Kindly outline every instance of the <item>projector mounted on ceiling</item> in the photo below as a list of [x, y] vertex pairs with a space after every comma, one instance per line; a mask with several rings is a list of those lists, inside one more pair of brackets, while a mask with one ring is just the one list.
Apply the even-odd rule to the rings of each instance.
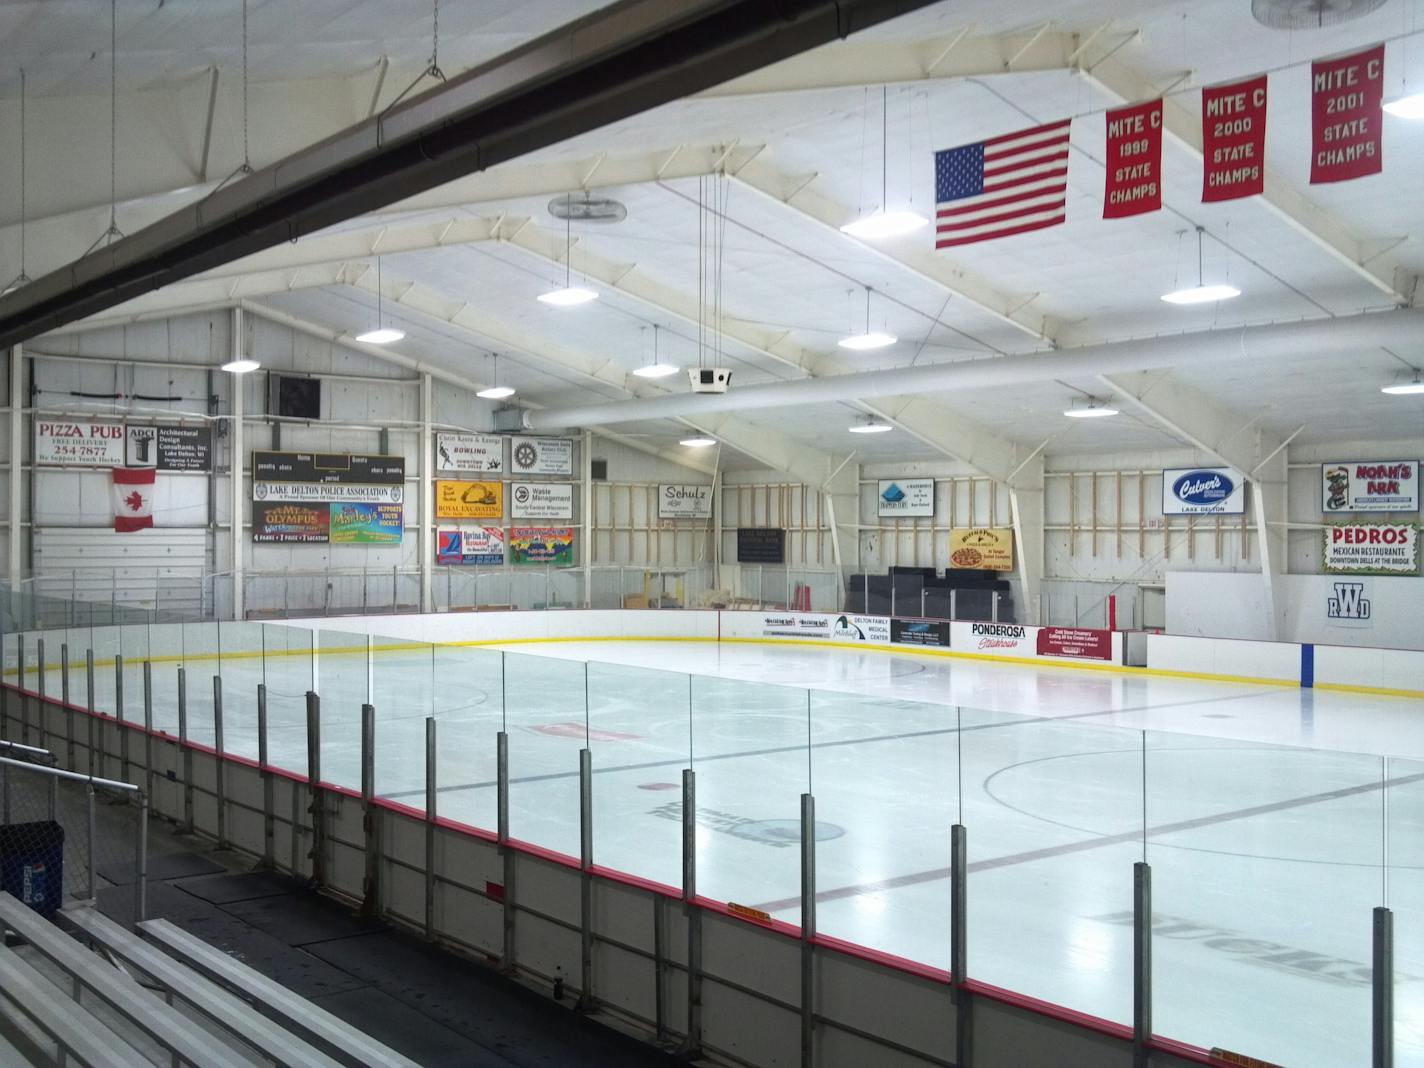
[[572, 194], [554, 198], [548, 204], [548, 210], [551, 216], [561, 220], [585, 223], [611, 224], [623, 221], [627, 215], [626, 206], [610, 197], [592, 196], [585, 191], [582, 195], [576, 196]]
[[1252, 0], [1251, 8], [1254, 19], [1268, 28], [1286, 30], [1323, 28], [1355, 20], [1371, 13], [1384, 6], [1387, 0]]
[[729, 389], [732, 372], [725, 368], [690, 368], [688, 372], [692, 393], [725, 393]]

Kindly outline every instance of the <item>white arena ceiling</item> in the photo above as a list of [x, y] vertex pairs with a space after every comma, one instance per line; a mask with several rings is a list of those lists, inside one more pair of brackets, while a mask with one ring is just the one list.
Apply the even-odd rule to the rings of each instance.
[[[685, 367], [698, 363], [699, 314], [708, 320], [709, 362], [734, 368], [735, 386], [1307, 318], [1327, 318], [1415, 303], [1423, 226], [1424, 124], [1386, 118], [1384, 174], [1331, 186], [1309, 186], [1309, 59], [1388, 39], [1386, 95], [1424, 88], [1424, 1], [1392, 0], [1374, 14], [1333, 29], [1281, 32], [1259, 26], [1242, 0], [1181, 3], [946, 2], [781, 65], [156, 292], [97, 317], [109, 323], [240, 302], [351, 336], [372, 324], [379, 252], [386, 318], [407, 331], [391, 353], [485, 384], [497, 351], [500, 380], [538, 408], [631, 399], [687, 388], [682, 377], [652, 383], [629, 373], [651, 357], [655, 325], [662, 355]], [[706, 421], [640, 420], [611, 429], [673, 452], [691, 424], [725, 439], [724, 465], [753, 467], [793, 448], [873, 460], [929, 459], [1008, 444], [1018, 453], [1142, 452], [1202, 441], [1150, 406], [1121, 403], [1117, 419], [1068, 420], [1061, 413], [1075, 397], [1112, 395], [1111, 385], [1092, 376], [1007, 389], [755, 411]], [[10, 0], [0, 11], [0, 279], [19, 272], [18, 67], [28, 70], [28, 273], [35, 277], [78, 256], [102, 231], [109, 217], [108, 7], [85, 0]], [[210, 190], [242, 161], [240, 11], [238, 2], [118, 2], [118, 225], [128, 233]], [[251, 156], [260, 166], [388, 106], [430, 56], [429, 0], [250, 0]], [[1301, 442], [1424, 438], [1424, 398], [1383, 396], [1378, 388], [1424, 357], [1424, 337], [1395, 350], [1175, 368], [1155, 389], [1188, 399], [1218, 427], [1247, 426]], [[1075, 114], [1066, 226], [936, 254], [927, 231], [887, 242], [862, 243], [836, 228], [879, 204], [883, 145], [889, 198], [932, 216], [934, 150]], [[1201, 205], [1197, 86], [1271, 69], [1267, 196]], [[1164, 211], [1127, 220], [1101, 219], [1104, 108], [1168, 90]], [[440, 66], [451, 75], [600, 6], [573, 0], [455, 4], [441, 6]], [[550, 198], [580, 186], [627, 205], [622, 223], [572, 225], [572, 272], [602, 296], [581, 308], [553, 309], [534, 299], [564, 280], [565, 225], [547, 212]], [[699, 194], [722, 211], [718, 306], [699, 313]], [[1204, 227], [1204, 274], [1242, 289], [1239, 300], [1187, 309], [1161, 303], [1161, 293], [1196, 280], [1196, 226]], [[889, 349], [854, 354], [835, 342], [865, 324], [865, 287], [872, 288], [871, 325], [899, 337]], [[896, 433], [851, 437], [844, 428], [867, 411], [900, 424]]]

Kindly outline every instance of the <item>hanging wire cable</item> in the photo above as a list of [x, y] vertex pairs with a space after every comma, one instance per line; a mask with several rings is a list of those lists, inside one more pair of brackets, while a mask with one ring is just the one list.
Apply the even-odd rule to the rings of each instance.
[[117, 149], [116, 126], [116, 8], [117, 0], [111, 0], [111, 208], [110, 231], [116, 231], [116, 153]]
[[124, 233], [117, 227], [116, 216], [117, 195], [116, 189], [117, 128], [116, 59], [116, 14], [117, 0], [111, 0], [111, 131], [110, 174], [111, 194], [110, 203], [111, 211], [108, 226], [85, 252], [81, 258], [90, 254], [101, 245], [110, 243], [113, 239], [122, 237]]
[[427, 65], [415, 79], [382, 110], [382, 115], [388, 112], [415, 89], [427, 77], [442, 83], [446, 81], [446, 77], [438, 63], [439, 31], [439, 0], [433, 0], [432, 47], [431, 57]]
[[242, 0], [242, 112], [243, 162], [238, 171], [245, 173], [251, 173], [249, 146], [249, 63], [248, 54], [249, 44], [248, 21], [248, 0]]
[[1, 292], [7, 293], [31, 281], [26, 270], [27, 238], [26, 169], [26, 71], [21, 67], [20, 72], [20, 149], [19, 153], [20, 171], [19, 199], [20, 203], [20, 269], [18, 274]]

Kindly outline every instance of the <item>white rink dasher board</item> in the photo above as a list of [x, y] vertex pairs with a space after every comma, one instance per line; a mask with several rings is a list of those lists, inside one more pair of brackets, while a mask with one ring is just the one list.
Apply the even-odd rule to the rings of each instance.
[[[1113, 632], [1111, 662], [1036, 655], [1027, 647], [1006, 652], [966, 647], [970, 622], [950, 623], [954, 642], [948, 650], [872, 642], [849, 642], [810, 634], [799, 636], [768, 634], [762, 620], [769, 615], [835, 620], [837, 614], [748, 612], [703, 610], [563, 610], [322, 617], [272, 621], [283, 625], [332, 633], [355, 633], [417, 642], [506, 644], [515, 642], [673, 640], [784, 643], [887, 650], [902, 654], [961, 657], [1144, 675], [1163, 674], [1196, 679], [1300, 686], [1303, 646], [1292, 643], [1147, 634], [1147, 668], [1123, 667], [1125, 634]], [[1305, 646], [1314, 650], [1314, 686], [1323, 689], [1339, 689], [1408, 697], [1424, 697], [1424, 650], [1394, 650], [1329, 646]], [[1022, 627], [1030, 634], [1040, 628]]]

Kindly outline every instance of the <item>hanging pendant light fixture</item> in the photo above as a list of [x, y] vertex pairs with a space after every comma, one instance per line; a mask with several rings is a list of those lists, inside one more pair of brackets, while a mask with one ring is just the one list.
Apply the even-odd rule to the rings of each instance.
[[492, 385], [477, 392], [476, 396], [480, 398], [494, 400], [504, 399], [514, 395], [516, 391], [513, 387], [498, 385], [498, 354], [492, 354]]
[[1415, 395], [1424, 394], [1424, 375], [1416, 368], [1411, 376], [1405, 376], [1388, 385], [1381, 387], [1381, 392], [1390, 395]]
[[1064, 416], [1074, 418], [1106, 418], [1120, 414], [1119, 410], [1092, 396], [1088, 395], [1085, 402], [1075, 402], [1067, 409], [1062, 412]]
[[894, 429], [893, 425], [878, 419], [870, 415], [866, 415], [847, 428], [849, 432], [857, 434], [876, 434], [888, 432]]
[[387, 344], [401, 340], [405, 337], [405, 333], [400, 329], [383, 325], [382, 310], [381, 258], [377, 256], [377, 321], [374, 328], [356, 336], [355, 340], [359, 342], [376, 345]]
[[882, 86], [882, 195], [879, 209], [841, 227], [842, 232], [864, 240], [875, 240], [904, 235], [927, 225], [928, 220], [912, 210], [906, 209], [890, 210], [888, 200], [888, 87]]
[[570, 209], [566, 216], [566, 253], [565, 258], [566, 278], [564, 287], [538, 295], [537, 300], [543, 303], [558, 307], [568, 307], [580, 305], [598, 299], [598, 293], [586, 287], [573, 285], [571, 279], [571, 227], [572, 193], [566, 196], [566, 206]]
[[1240, 290], [1228, 284], [1218, 284], [1208, 285], [1204, 283], [1202, 254], [1203, 226], [1196, 227], [1198, 239], [1198, 282], [1197, 286], [1175, 290], [1163, 295], [1160, 299], [1165, 302], [1180, 305], [1190, 305], [1215, 302], [1240, 296]]
[[858, 351], [873, 350], [887, 347], [896, 343], [898, 339], [895, 335], [882, 331], [871, 331], [870, 326], [870, 304], [871, 288], [866, 286], [866, 299], [865, 329], [863, 333], [841, 338], [838, 342], [839, 347]]
[[632, 373], [636, 376], [644, 378], [655, 379], [677, 374], [680, 368], [673, 364], [661, 362], [658, 351], [658, 324], [653, 324], [653, 361], [634, 369]]

